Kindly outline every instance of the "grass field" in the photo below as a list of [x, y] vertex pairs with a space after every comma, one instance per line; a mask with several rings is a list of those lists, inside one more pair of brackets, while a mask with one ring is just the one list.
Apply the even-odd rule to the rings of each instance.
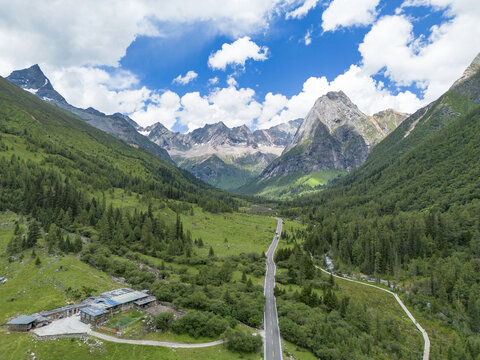
[[80, 261], [74, 256], [48, 256], [45, 251], [39, 248], [35, 251], [41, 261], [41, 265], [35, 265], [35, 259], [31, 257], [31, 250], [24, 252], [23, 260], [17, 260], [10, 263], [5, 253], [5, 247], [13, 235], [14, 223], [19, 217], [11, 213], [7, 214], [3, 213], [0, 217], [0, 269], [0, 276], [8, 278], [8, 282], [0, 286], [0, 322], [4, 322], [14, 315], [37, 312], [43, 310], [47, 310], [66, 305], [75, 301], [77, 295], [84, 296], [88, 293], [96, 294], [120, 287], [120, 285], [113, 282], [108, 275]]
[[313, 353], [305, 349], [301, 348], [296, 345], [285, 340], [282, 340], [282, 343], [283, 349], [282, 349], [284, 357], [285, 357], [289, 359], [292, 357], [296, 360], [317, 360], [317, 359]]
[[229, 351], [222, 345], [200, 349], [171, 349], [159, 347], [112, 343], [91, 338], [86, 345], [83, 340], [77, 339], [63, 339], [48, 341], [40, 341], [36, 340], [31, 336], [25, 334], [0, 332], [0, 352], [2, 360], [18, 360], [31, 359], [35, 358], [40, 360], [79, 360], [90, 359], [113, 360], [150, 360], [154, 359], [169, 360], [182, 360], [186, 359], [207, 360], [235, 360], [239, 359], [248, 360], [257, 360], [262, 358], [261, 354], [245, 355], [239, 354]]
[[[95, 294], [123, 286], [112, 281], [110, 276], [82, 262], [75, 256], [49, 256], [44, 249], [44, 244], [40, 241], [39, 246], [35, 251], [41, 261], [41, 265], [35, 265], [35, 259], [30, 256], [31, 251], [24, 251], [22, 260], [8, 261], [5, 250], [7, 244], [13, 235], [15, 221], [21, 218], [17, 215], [9, 212], [0, 214], [0, 276], [8, 278], [8, 282], [0, 285], [0, 325], [19, 314], [29, 314], [43, 310], [48, 310], [81, 300], [87, 292]], [[64, 339], [52, 341], [38, 341], [28, 334], [10, 333], [3, 326], [0, 330], [0, 360], [14, 360], [33, 359], [32, 352], [37, 359], [48, 360], [113, 359], [117, 360], [166, 359], [178, 360], [183, 359], [261, 359], [261, 354], [242, 355], [229, 351], [223, 346], [199, 349], [171, 349], [104, 342], [91, 339], [89, 345], [78, 339]], [[160, 334], [156, 333], [145, 337], [151, 339], [191, 343], [209, 341], [213, 339], [196, 339], [184, 334], [177, 335], [172, 333]], [[139, 314], [128, 313], [118, 316], [110, 325], [117, 321], [121, 326], [132, 320]], [[240, 215], [240, 219], [251, 226], [257, 225], [252, 217]], [[141, 319], [129, 327], [141, 326]], [[240, 235], [231, 237], [240, 244]], [[222, 219], [219, 215], [214, 217], [217, 222]], [[249, 244], [246, 249], [251, 249]], [[81, 298], [77, 299], [78, 294]]]
[[184, 229], [191, 232], [193, 238], [202, 238], [205, 245], [203, 249], [195, 249], [201, 255], [207, 255], [211, 245], [216, 256], [225, 256], [251, 252], [256, 252], [260, 254], [268, 249], [273, 237], [277, 222], [274, 218], [240, 213], [214, 214], [206, 213], [195, 207], [193, 215], [182, 215], [182, 220], [184, 224]]
[[345, 175], [346, 171], [331, 169], [333, 170], [319, 170], [310, 174], [298, 173], [294, 173], [286, 175], [282, 175], [274, 178], [251, 184], [245, 187], [245, 191], [250, 194], [254, 194], [270, 198], [288, 198], [315, 191], [320, 191], [319, 187], [326, 185], [331, 181]]
[[144, 314], [136, 309], [133, 309], [120, 313], [112, 317], [104, 326], [111, 329], [116, 329], [117, 325], [121, 329], [129, 326], [142, 318]]

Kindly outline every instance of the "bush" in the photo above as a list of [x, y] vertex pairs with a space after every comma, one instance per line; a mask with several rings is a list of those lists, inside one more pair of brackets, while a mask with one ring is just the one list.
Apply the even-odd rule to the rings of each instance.
[[164, 312], [166, 313], [160, 313], [155, 319], [155, 325], [157, 329], [161, 331], [168, 331], [173, 321], [173, 313], [169, 312]]
[[226, 345], [229, 350], [246, 353], [256, 352], [260, 350], [262, 346], [262, 341], [261, 336], [257, 336], [252, 334], [245, 333], [241, 331], [237, 330], [228, 330], [225, 337]]
[[227, 320], [210, 312], [192, 311], [184, 316], [174, 321], [171, 327], [174, 332], [179, 334], [186, 333], [195, 338], [202, 336], [209, 337], [214, 337], [224, 333], [229, 324]]

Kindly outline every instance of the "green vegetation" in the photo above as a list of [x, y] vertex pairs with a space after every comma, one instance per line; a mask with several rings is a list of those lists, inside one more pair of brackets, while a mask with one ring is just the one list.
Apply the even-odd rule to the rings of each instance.
[[[320, 259], [328, 252], [333, 259], [337, 270], [342, 273], [365, 273], [375, 278], [390, 281], [409, 294], [402, 295], [405, 302], [432, 337], [432, 359], [476, 359], [480, 353], [478, 346], [480, 280], [478, 267], [480, 236], [480, 190], [478, 180], [480, 176], [480, 107], [470, 100], [478, 99], [478, 85], [468, 88], [467, 84], [461, 84], [428, 107], [416, 113], [374, 149], [366, 163], [356, 171], [340, 180], [324, 192], [300, 198], [283, 205], [285, 215], [303, 214], [302, 218], [309, 223], [304, 249]], [[478, 84], [479, 74], [468, 81]]]
[[205, 159], [182, 159], [178, 162], [180, 167], [193, 173], [207, 183], [218, 188], [228, 190], [233, 190], [251, 181], [259, 172], [259, 170], [248, 166], [243, 166], [240, 164], [234, 165], [217, 157], [215, 154]]
[[[286, 227], [282, 235], [281, 245], [274, 257], [278, 267], [276, 293], [280, 328], [283, 337], [288, 341], [313, 352], [316, 357], [323, 359], [415, 359], [422, 355], [423, 344], [421, 335], [400, 308], [393, 297], [374, 289], [345, 281], [336, 280], [315, 269], [314, 265], [309, 255], [302, 251], [298, 243], [302, 243], [306, 234], [305, 230], [300, 228], [291, 233]], [[309, 354], [304, 351], [303, 356]]]
[[103, 360], [129, 360], [133, 359], [140, 360], [160, 359], [165, 360], [177, 360], [188, 359], [209, 360], [213, 359], [220, 360], [235, 360], [239, 359], [248, 360], [257, 360], [262, 358], [259, 354], [239, 354], [228, 350], [223, 345], [199, 349], [171, 349], [159, 347], [112, 343], [104, 341], [99, 341], [94, 338], [90, 338], [86, 344], [81, 339], [63, 339], [48, 341], [39, 341], [30, 336], [24, 334], [14, 333], [7, 334], [0, 331], [0, 353], [5, 360], [13, 360], [31, 358], [31, 354], [34, 353], [37, 359], [48, 360], [64, 359], [67, 353], [69, 360], [100, 359]]
[[[0, 211], [14, 211], [20, 215], [14, 215], [17, 225], [8, 220], [9, 233], [1, 236], [2, 243], [0, 261], [9, 281], [0, 288], [1, 299], [7, 299], [1, 307], [0, 317], [5, 320], [14, 315], [55, 308], [119, 286], [111, 281], [110, 275], [126, 279], [130, 285], [138, 289], [148, 289], [162, 301], [172, 302], [172, 306], [190, 310], [186, 315], [171, 324], [171, 333], [188, 342], [196, 342], [192, 337], [219, 337], [230, 327], [235, 328], [240, 321], [255, 327], [261, 325], [264, 300], [262, 287], [257, 285], [264, 273], [264, 260], [260, 255], [272, 234], [275, 222], [269, 218], [233, 213], [240, 202], [230, 195], [203, 184], [187, 173], [173, 167], [150, 153], [136, 149], [93, 128], [74, 116], [49, 105], [0, 79], [0, 176], [1, 180]], [[170, 354], [173, 358], [212, 357], [213, 349], [171, 351], [156, 349], [158, 353]], [[135, 317], [133, 312], [112, 318], [107, 326], [133, 328]], [[124, 346], [104, 344], [98, 357], [106, 358]], [[237, 358], [230, 350], [216, 348], [217, 358]], [[139, 356], [150, 356], [155, 351], [142, 347], [137, 347]], [[70, 352], [64, 347], [78, 345], [73, 342], [59, 342], [64, 354]], [[28, 335], [11, 335], [20, 345]], [[7, 349], [2, 333], [0, 352]], [[50, 355], [41, 358], [53, 358], [60, 353], [53, 350]], [[41, 344], [35, 347], [50, 350], [50, 346]], [[241, 280], [237, 273], [245, 273], [246, 278]], [[267, 241], [261, 237], [268, 233]], [[208, 255], [210, 247], [215, 251]], [[71, 358], [78, 357], [74, 351]]]
[[239, 189], [241, 193], [255, 194], [269, 198], [286, 199], [301, 195], [317, 192], [324, 189], [330, 183], [338, 179], [346, 174], [346, 171], [331, 169], [333, 170], [319, 170], [310, 174], [296, 173], [286, 175], [282, 175], [265, 180], [257, 180]]
[[111, 329], [115, 329], [117, 328], [122, 329], [131, 325], [135, 322], [139, 320], [143, 317], [143, 313], [135, 309], [130, 310], [117, 314], [110, 319], [108, 321], [104, 326]]

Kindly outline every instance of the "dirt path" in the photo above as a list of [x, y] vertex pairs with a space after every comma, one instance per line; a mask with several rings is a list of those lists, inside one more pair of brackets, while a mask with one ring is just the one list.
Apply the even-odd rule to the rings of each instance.
[[122, 343], [135, 345], [139, 345], [156, 346], [172, 348], [201, 348], [214, 346], [223, 344], [225, 340], [219, 340], [211, 342], [205, 343], [188, 344], [180, 343], [168, 342], [149, 340], [136, 340], [119, 338], [108, 335], [94, 331], [91, 331], [89, 335], [90, 335], [103, 340], [118, 343]]
[[401, 300], [397, 294], [393, 292], [375, 285], [370, 284], [336, 275], [320, 267], [315, 265], [316, 268], [322, 271], [335, 277], [343, 280], [353, 282], [362, 285], [372, 287], [385, 292], [393, 296], [413, 323], [422, 334], [424, 341], [424, 345], [423, 360], [429, 360], [430, 348], [430, 341], [428, 335], [426, 331], [416, 320]]

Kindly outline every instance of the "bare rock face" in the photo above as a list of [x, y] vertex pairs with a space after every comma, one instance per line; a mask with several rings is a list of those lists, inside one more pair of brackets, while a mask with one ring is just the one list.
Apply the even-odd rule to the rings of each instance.
[[261, 173], [261, 179], [268, 179], [277, 176], [300, 172], [306, 173], [321, 170], [333, 169], [350, 171], [361, 165], [366, 159], [370, 149], [395, 128], [408, 115], [389, 110], [371, 116], [367, 116], [359, 110], [343, 92], [330, 92], [318, 99], [300, 126], [292, 141], [284, 150], [281, 157], [277, 159]]
[[392, 109], [388, 109], [379, 112], [371, 116], [372, 120], [382, 132], [385, 136], [389, 134], [399, 126], [406, 118], [410, 116], [409, 114], [398, 112]]
[[292, 139], [303, 119], [298, 119], [266, 129], [257, 130], [252, 133], [246, 125], [230, 128], [222, 122], [210, 124], [186, 134], [176, 133], [169, 130], [160, 123], [138, 130], [156, 144], [167, 150], [179, 166], [189, 171], [202, 180], [219, 187], [230, 190], [242, 185], [254, 178], [270, 164], [272, 160], [280, 156], [285, 147]]

